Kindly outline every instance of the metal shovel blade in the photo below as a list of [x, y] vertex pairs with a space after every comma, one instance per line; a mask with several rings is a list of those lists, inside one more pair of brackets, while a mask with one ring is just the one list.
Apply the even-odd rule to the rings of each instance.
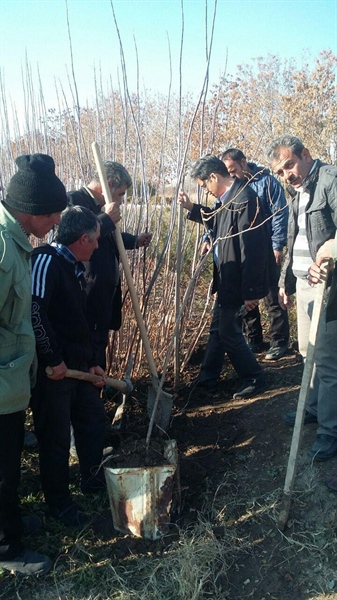
[[153, 385], [150, 385], [148, 389], [147, 404], [147, 413], [150, 419], [155, 409], [154, 423], [162, 430], [166, 431], [169, 426], [171, 418], [171, 414], [173, 402], [173, 396], [161, 389], [159, 393], [160, 394], [159, 399], [156, 407], [156, 403], [158, 391]]

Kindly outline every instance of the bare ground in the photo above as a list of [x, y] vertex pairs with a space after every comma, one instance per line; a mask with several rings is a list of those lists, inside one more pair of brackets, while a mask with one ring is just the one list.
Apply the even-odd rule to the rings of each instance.
[[[40, 583], [19, 580], [5, 573], [0, 574], [0, 597], [30, 599], [72, 599], [145, 598], [139, 594], [110, 595], [102, 590], [93, 574], [93, 567], [109, 564], [117, 573], [145, 557], [164, 558], [171, 544], [179, 540], [179, 532], [191, 526], [203, 515], [208, 515], [213, 536], [220, 544], [229, 544], [226, 569], [218, 578], [213, 592], [206, 584], [194, 598], [219, 598], [225, 600], [315, 600], [337, 598], [337, 556], [336, 518], [337, 496], [327, 490], [324, 479], [337, 471], [337, 456], [325, 463], [313, 463], [306, 455], [315, 437], [315, 425], [306, 425], [301, 446], [298, 473], [293, 494], [288, 528], [282, 533], [276, 525], [284, 482], [292, 431], [282, 420], [282, 413], [295, 407], [301, 380], [302, 363], [295, 349], [288, 354], [274, 364], [263, 360], [263, 352], [259, 357], [266, 370], [269, 388], [262, 396], [246, 401], [232, 400], [232, 393], [239, 386], [236, 377], [227, 363], [216, 395], [194, 390], [192, 394], [183, 386], [175, 399], [169, 436], [177, 440], [179, 455], [181, 498], [180, 510], [175, 509], [169, 534], [159, 541], [151, 541], [120, 534], [114, 530], [105, 493], [90, 501], [77, 491], [78, 471], [76, 463], [72, 467], [73, 489], [76, 499], [93, 518], [92, 528], [79, 534], [68, 531], [56, 524], [45, 514], [38, 479], [36, 452], [25, 453], [22, 495], [24, 507], [44, 516], [45, 532], [30, 541], [30, 546], [46, 552], [55, 559], [54, 571]], [[146, 397], [144, 386], [139, 385], [130, 401], [123, 427], [108, 439], [116, 446], [125, 438], [141, 439], [147, 433], [144, 412]], [[198, 352], [186, 373], [184, 384], [197, 375], [199, 358]], [[192, 600], [192, 596], [182, 595], [178, 600]], [[160, 598], [171, 600], [171, 594]]]

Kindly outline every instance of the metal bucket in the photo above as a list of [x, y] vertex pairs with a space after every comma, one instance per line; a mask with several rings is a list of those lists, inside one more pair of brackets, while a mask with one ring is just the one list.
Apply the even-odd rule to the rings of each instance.
[[177, 448], [175, 439], [165, 442], [164, 456], [170, 464], [161, 466], [130, 468], [112, 468], [108, 466], [104, 466], [105, 475], [114, 528], [124, 533], [130, 533], [136, 536], [154, 540], [160, 537], [167, 532], [170, 519], [170, 513], [175, 475], [177, 469], [178, 457]]

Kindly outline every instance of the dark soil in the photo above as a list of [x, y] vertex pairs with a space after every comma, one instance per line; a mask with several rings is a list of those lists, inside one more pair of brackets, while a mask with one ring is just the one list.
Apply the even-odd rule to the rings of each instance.
[[[324, 483], [325, 478], [337, 472], [337, 456], [325, 463], [313, 463], [306, 454], [315, 438], [316, 426], [311, 424], [305, 427], [287, 529], [282, 533], [277, 526], [291, 440], [292, 429], [281, 420], [284, 412], [295, 408], [302, 376], [302, 360], [292, 348], [289, 353], [276, 362], [265, 361], [263, 352], [258, 357], [265, 369], [269, 387], [262, 395], [245, 401], [233, 400], [232, 394], [240, 385], [235, 374], [227, 362], [216, 393], [212, 394], [196, 389], [191, 392], [185, 385], [198, 374], [202, 352], [198, 351], [185, 373], [180, 391], [175, 395], [171, 425], [166, 436], [177, 441], [179, 456], [180, 488], [175, 490], [172, 514], [172, 526], [168, 534], [156, 542], [115, 532], [106, 496], [94, 500], [102, 506], [90, 532], [83, 538], [95, 564], [108, 558], [114, 567], [123, 567], [124, 560], [149, 555], [160, 556], [179, 535], [178, 530], [196, 522], [200, 511], [217, 503], [223, 519], [212, 522], [214, 536], [226, 543], [226, 533], [231, 531], [239, 542], [229, 554], [231, 558], [225, 581], [221, 581], [224, 600], [320, 600], [324, 598], [337, 598], [337, 541], [335, 536], [337, 496], [329, 492]], [[138, 383], [128, 403], [121, 427], [108, 435], [106, 443], [114, 446], [117, 458], [126, 457], [123, 466], [130, 466], [141, 448], [143, 453], [148, 421], [146, 414], [146, 381]], [[56, 559], [58, 569], [65, 565], [72, 539], [46, 515], [44, 536], [36, 540], [36, 547]], [[34, 508], [43, 516], [43, 501], [39, 486], [36, 450], [24, 455], [22, 497], [36, 494]], [[78, 493], [78, 467], [75, 460], [70, 471], [77, 499], [90, 513], [96, 505]], [[0, 581], [0, 597], [8, 598], [17, 597], [8, 576]], [[153, 437], [154, 454], [162, 453], [162, 438]], [[115, 398], [106, 405], [111, 419], [116, 411]], [[20, 593], [23, 600], [34, 596], [27, 594]], [[126, 446], [131, 447], [131, 454], [126, 454]]]
[[122, 441], [116, 453], [105, 464], [106, 467], [115, 468], [131, 468], [148, 467], [161, 466], [168, 463], [168, 461], [164, 455], [164, 444], [163, 440], [153, 439], [150, 442], [148, 447], [145, 439], [127, 439]]
[[[258, 357], [265, 369], [269, 389], [260, 396], [245, 401], [232, 399], [232, 394], [240, 385], [228, 362], [216, 393], [208, 393], [197, 388], [191, 393], [185, 383], [175, 398], [169, 435], [178, 442], [181, 497], [178, 509], [173, 515], [173, 521], [183, 527], [195, 521], [197, 514], [225, 483], [226, 495], [230, 500], [224, 525], [235, 529], [236, 535], [248, 543], [249, 550], [235, 556], [228, 574], [226, 600], [242, 600], [248, 598], [255, 600], [306, 600], [327, 595], [331, 598], [337, 598], [337, 545], [335, 531], [337, 496], [328, 491], [323, 480], [337, 471], [337, 456], [325, 463], [314, 463], [307, 457], [307, 451], [314, 442], [316, 427], [312, 424], [305, 427], [299, 455], [298, 473], [294, 488], [287, 529], [282, 533], [278, 528], [278, 519], [293, 429], [282, 421], [282, 415], [289, 410], [295, 409], [301, 382], [303, 368], [301, 356], [292, 347], [286, 356], [275, 362], [265, 361], [263, 351]], [[129, 432], [136, 420], [136, 437], [142, 434], [142, 411], [139, 400], [130, 407], [126, 417]], [[197, 375], [202, 354], [198, 352], [189, 368], [188, 376], [191, 381]], [[137, 553], [146, 553], [150, 547], [146, 540], [134, 540]], [[152, 543], [152, 550], [159, 549], [172, 541], [171, 537]], [[224, 526], [214, 527], [215, 534], [221, 538]], [[121, 539], [117, 545], [123, 555], [123, 543]]]

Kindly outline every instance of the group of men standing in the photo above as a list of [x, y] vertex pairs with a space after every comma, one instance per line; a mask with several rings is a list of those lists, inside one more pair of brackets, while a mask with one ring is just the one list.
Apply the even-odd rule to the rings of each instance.
[[[18, 170], [9, 183], [6, 197], [0, 207], [0, 392], [0, 567], [24, 575], [46, 573], [52, 564], [48, 557], [26, 549], [22, 543], [22, 536], [40, 528], [43, 522], [35, 515], [20, 516], [17, 488], [20, 480], [20, 460], [23, 443], [24, 412], [30, 402], [33, 413], [35, 430], [39, 445], [40, 479], [49, 514], [65, 526], [81, 527], [87, 523], [87, 516], [73, 500], [69, 488], [70, 423], [73, 428], [81, 475], [80, 487], [83, 493], [94, 493], [105, 487], [101, 465], [105, 433], [105, 413], [100, 391], [105, 382], [105, 353], [110, 329], [119, 330], [121, 319], [121, 303], [118, 253], [113, 233], [120, 216], [120, 204], [132, 180], [125, 168], [118, 163], [107, 161], [104, 165], [113, 203], [106, 205], [98, 175], [94, 174], [92, 181], [79, 191], [67, 194], [61, 181], [57, 178], [53, 159], [46, 154], [19, 156], [16, 161]], [[102, 376], [97, 385], [67, 378], [67, 369], [76, 369]], [[148, 247], [152, 234], [145, 233], [138, 236], [123, 234], [126, 248]], [[54, 241], [33, 250], [27, 238], [32, 234], [42, 239], [54, 225], [58, 226]], [[37, 369], [34, 363], [35, 351], [38, 361]]]
[[[309, 151], [298, 137], [285, 135], [272, 142], [267, 154], [274, 173], [286, 185], [289, 196], [289, 223], [287, 229], [288, 209], [280, 185], [270, 173], [252, 163], [248, 163], [240, 149], [229, 149], [223, 153], [221, 159], [213, 155], [207, 155], [197, 160], [190, 173], [204, 191], [216, 199], [212, 208], [192, 203], [184, 192], [180, 193], [179, 201], [189, 212], [188, 218], [204, 224], [207, 230], [207, 245], [212, 245], [214, 265], [213, 290], [217, 295], [208, 343], [198, 378], [191, 384], [191, 389], [197, 386], [211, 391], [216, 390], [225, 352], [243, 384], [233, 395], [233, 399], [245, 399], [262, 392], [267, 386], [263, 371], [253, 355], [262, 339], [258, 314], [259, 299], [265, 299], [271, 323], [271, 346], [265, 358], [272, 360], [280, 358], [288, 349], [289, 328], [286, 310], [291, 304], [291, 297], [296, 292], [299, 351], [305, 360], [315, 294], [314, 287], [320, 279], [322, 257], [326, 256], [336, 261], [327, 281], [326, 301], [321, 318], [317, 337], [314, 372], [304, 424], [318, 422], [317, 437], [308, 455], [314, 459], [324, 461], [337, 454], [337, 297], [336, 248], [337, 214], [337, 168], [313, 159]], [[284, 415], [284, 421], [292, 426], [295, 422], [296, 410]], [[326, 481], [329, 488], [337, 492], [337, 477]], [[287, 254], [281, 272], [281, 264], [287, 231]]]
[[[105, 353], [110, 329], [119, 329], [121, 322], [121, 299], [117, 249], [113, 233], [120, 216], [119, 205], [132, 180], [123, 166], [109, 161], [104, 164], [113, 202], [106, 205], [97, 173], [88, 185], [67, 195], [63, 185], [56, 175], [53, 158], [38, 154], [17, 157], [18, 171], [10, 181], [5, 199], [0, 207], [0, 567], [25, 575], [45, 573], [51, 566], [50, 558], [24, 548], [22, 536], [39, 528], [42, 522], [35, 516], [20, 517], [18, 495], [24, 428], [24, 412], [30, 400], [39, 444], [41, 484], [51, 515], [66, 526], [83, 526], [88, 518], [74, 502], [69, 491], [70, 422], [73, 427], [80, 467], [82, 493], [93, 493], [105, 486], [100, 466], [103, 452], [105, 416], [100, 391], [105, 382]], [[240, 385], [233, 397], [241, 400], [262, 393], [267, 387], [264, 373], [254, 354], [261, 349], [262, 330], [258, 307], [260, 299], [264, 299], [270, 319], [270, 347], [265, 358], [276, 361], [288, 351], [289, 327], [286, 309], [296, 288], [299, 347], [303, 358], [306, 353], [315, 286], [321, 276], [320, 264], [324, 256], [336, 259], [337, 201], [337, 169], [313, 159], [300, 140], [292, 136], [284, 136], [274, 142], [268, 154], [274, 173], [290, 187], [290, 218], [282, 186], [268, 171], [248, 162], [240, 150], [231, 148], [220, 157], [206, 155], [195, 162], [190, 174], [206, 192], [216, 199], [213, 208], [192, 203], [183, 191], [178, 200], [189, 212], [189, 219], [205, 224], [214, 262], [213, 290], [217, 295], [207, 348], [196, 385], [211, 391], [215, 389], [226, 352], [239, 377]], [[337, 326], [336, 263], [328, 284], [328, 296], [318, 335], [315, 372], [305, 422], [318, 421], [317, 438], [309, 454], [318, 460], [325, 460], [337, 453]], [[67, 379], [68, 368], [91, 372], [102, 377], [98, 385]], [[58, 228], [53, 243], [33, 250], [27, 238], [32, 234], [41, 239], [56, 224]], [[123, 234], [125, 248], [148, 247], [152, 234], [145, 233], [138, 236]], [[288, 253], [280, 275], [288, 229]], [[286, 423], [295, 423], [295, 412], [285, 414]], [[337, 481], [330, 481], [330, 488], [337, 490]], [[38, 366], [33, 363], [37, 352]]]

